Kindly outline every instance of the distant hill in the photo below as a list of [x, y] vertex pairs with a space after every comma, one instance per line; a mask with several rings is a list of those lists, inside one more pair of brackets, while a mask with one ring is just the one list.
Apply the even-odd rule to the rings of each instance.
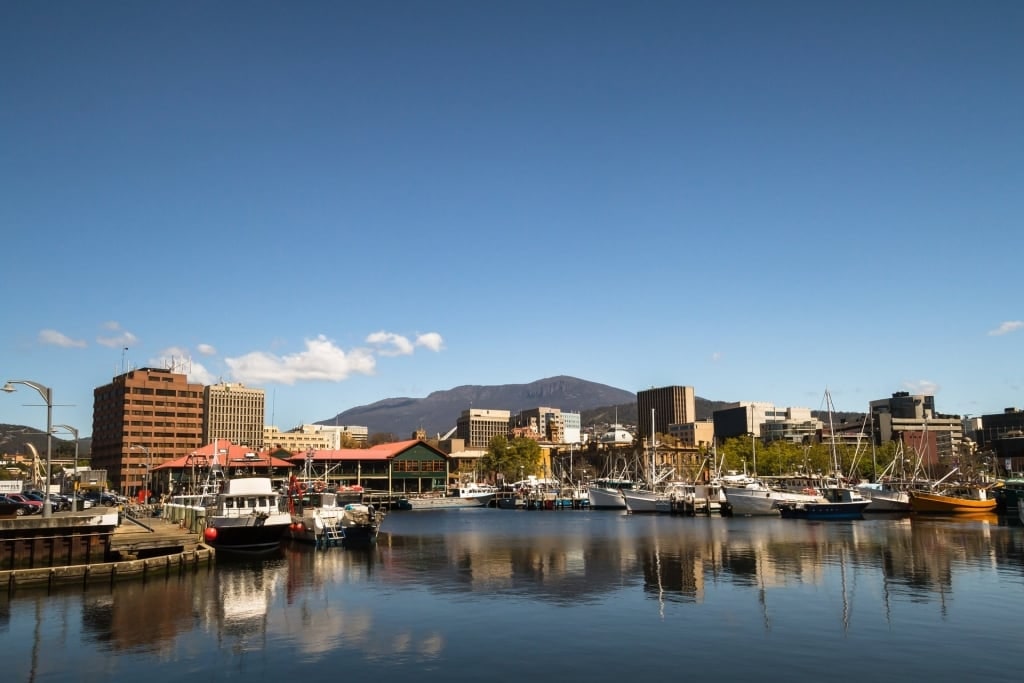
[[[391, 434], [398, 438], [406, 438], [422, 427], [430, 439], [445, 434], [454, 427], [461, 412], [472, 407], [516, 411], [544, 406], [581, 414], [582, 427], [610, 424], [637, 425], [636, 395], [632, 392], [568, 376], [557, 376], [528, 383], [489, 386], [479, 385], [466, 385], [447, 390], [434, 392], [425, 398], [393, 398], [347, 410], [317, 424], [328, 425], [334, 424], [366, 426], [371, 434]], [[695, 397], [697, 419], [710, 419], [714, 411], [725, 407], [728, 403]]]
[[636, 416], [635, 394], [628, 391], [567, 376], [557, 376], [524, 384], [494, 385], [490, 386], [466, 385], [432, 393], [424, 398], [391, 398], [347, 410], [329, 419], [321, 420], [316, 424], [329, 425], [333, 424], [366, 426], [371, 434], [391, 434], [398, 438], [407, 438], [421, 427], [430, 439], [445, 434], [455, 427], [457, 419], [465, 409], [476, 408], [516, 411], [544, 406], [571, 412], [582, 412], [591, 409], [630, 403]]
[[[20, 425], [0, 424], [0, 454], [27, 454], [29, 450], [25, 444], [31, 444], [37, 451], [40, 457], [45, 457], [47, 440], [45, 430], [40, 430]], [[73, 459], [75, 444], [73, 439], [54, 434], [52, 438], [52, 456], [60, 455]], [[91, 438], [83, 437], [79, 443], [79, 458], [87, 458], [91, 452]]]
[[[429, 439], [444, 435], [454, 428], [458, 417], [463, 411], [472, 407], [516, 411], [544, 406], [581, 414], [581, 424], [584, 429], [590, 426], [617, 423], [633, 427], [639, 422], [635, 393], [605, 385], [567, 376], [557, 376], [524, 384], [492, 385], [466, 385], [434, 392], [424, 398], [391, 398], [350, 409], [316, 423], [366, 426], [370, 434], [389, 434], [396, 439], [408, 438], [421, 427]], [[711, 419], [715, 411], [723, 409], [734, 402], [710, 400], [695, 396], [696, 420]], [[833, 413], [833, 419], [837, 425], [844, 420], [863, 420], [863, 413]], [[827, 414], [811, 411], [814, 416], [827, 421]]]

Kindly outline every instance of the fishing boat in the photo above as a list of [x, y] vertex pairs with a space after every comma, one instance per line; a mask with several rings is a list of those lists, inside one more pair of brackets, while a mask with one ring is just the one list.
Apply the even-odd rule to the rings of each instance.
[[363, 545], [375, 542], [384, 513], [371, 505], [362, 504], [362, 487], [344, 487], [335, 491], [323, 480], [300, 480], [293, 476], [289, 481], [288, 499], [291, 522], [286, 535], [289, 539], [322, 547], [334, 545]]
[[666, 490], [665, 480], [673, 473], [671, 469], [660, 472], [656, 471], [656, 456], [655, 411], [651, 409], [651, 432], [648, 453], [648, 462], [644, 469], [645, 487], [626, 487], [619, 489], [621, 493], [626, 510], [631, 513], [654, 513], [671, 508], [667, 505], [669, 494]]
[[869, 503], [864, 512], [880, 512], [887, 513], [911, 511], [910, 498], [906, 485], [887, 481], [879, 482], [865, 482], [857, 485], [856, 489]]
[[820, 493], [822, 501], [801, 503], [787, 502], [777, 504], [780, 516], [784, 518], [791, 518], [817, 520], [841, 520], [860, 519], [870, 502], [853, 488], [842, 486], [826, 487]]
[[452, 489], [450, 493], [426, 493], [418, 495], [410, 495], [399, 500], [397, 507], [403, 510], [431, 510], [461, 508], [487, 507], [494, 501], [497, 495], [497, 488], [479, 484], [470, 484]]
[[944, 483], [960, 469], [954, 467], [943, 477], [932, 484], [926, 489], [909, 491], [911, 508], [914, 513], [939, 514], [965, 514], [991, 512], [995, 511], [997, 503], [996, 498], [988, 495], [988, 487], [965, 483]]
[[626, 504], [623, 495], [623, 490], [633, 490], [637, 488], [636, 482], [628, 477], [604, 477], [593, 480], [587, 487], [588, 504], [591, 509], [626, 509]]
[[273, 488], [271, 477], [252, 476], [226, 479], [206, 512], [205, 542], [219, 551], [242, 553], [256, 553], [269, 551], [278, 548], [292, 521], [292, 516], [283, 504], [282, 496]]
[[988, 496], [986, 488], [972, 485], [955, 485], [929, 490], [909, 490], [910, 504], [913, 512], [931, 514], [956, 514], [994, 512], [996, 507], [996, 499]]
[[778, 516], [782, 506], [792, 504], [818, 503], [822, 501], [816, 489], [806, 488], [798, 492], [786, 490], [772, 486], [761, 479], [753, 479], [741, 487], [731, 486], [726, 486], [722, 489], [733, 516]]
[[845, 520], [861, 518], [870, 501], [854, 488], [843, 483], [841, 475], [842, 468], [837, 448], [832, 420], [833, 406], [830, 393], [826, 388], [825, 400], [828, 413], [832, 464], [835, 475], [834, 483], [818, 488], [815, 492], [821, 499], [813, 502], [782, 502], [777, 504], [780, 515], [784, 518], [797, 518], [819, 520]]

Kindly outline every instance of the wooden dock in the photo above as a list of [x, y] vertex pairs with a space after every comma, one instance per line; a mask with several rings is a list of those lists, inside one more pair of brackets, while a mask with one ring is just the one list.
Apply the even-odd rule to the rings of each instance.
[[195, 551], [202, 542], [202, 535], [191, 531], [179, 523], [171, 522], [158, 517], [146, 517], [134, 518], [126, 515], [120, 525], [116, 527], [112, 535], [108, 552], [112, 559], [123, 559], [128, 560], [175, 553]]
[[[111, 523], [105, 527], [95, 525], [96, 532], [89, 534], [82, 530], [81, 520], [52, 518], [48, 524], [9, 527], [3, 542], [11, 550], [3, 556], [14, 565], [0, 572], [0, 587], [6, 587], [8, 593], [27, 588], [51, 590], [63, 586], [80, 587], [129, 579], [143, 579], [211, 567], [215, 558], [214, 550], [202, 542], [201, 534], [193, 533], [176, 523], [157, 518], [123, 518], [120, 524], [116, 524], [117, 515], [108, 515]], [[64, 553], [61, 548], [68, 534], [79, 540], [71, 545], [85, 549], [87, 560], [59, 562]], [[41, 567], [35, 560], [46, 563]]]

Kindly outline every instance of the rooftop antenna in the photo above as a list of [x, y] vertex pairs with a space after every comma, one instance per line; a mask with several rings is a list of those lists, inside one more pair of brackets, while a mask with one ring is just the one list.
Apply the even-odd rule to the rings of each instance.
[[124, 346], [122, 351], [122, 355], [121, 372], [123, 375], [126, 371], [126, 354], [128, 350], [128, 346]]

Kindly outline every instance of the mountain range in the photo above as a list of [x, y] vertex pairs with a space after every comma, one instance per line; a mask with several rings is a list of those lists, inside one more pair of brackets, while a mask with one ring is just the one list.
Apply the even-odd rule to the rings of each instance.
[[[556, 376], [524, 384], [490, 385], [465, 385], [446, 390], [433, 392], [424, 398], [391, 398], [347, 410], [315, 424], [328, 425], [354, 425], [367, 427], [370, 434], [389, 434], [398, 439], [410, 438], [415, 431], [423, 429], [428, 439], [443, 436], [455, 427], [456, 420], [464, 410], [473, 408], [518, 411], [541, 407], [551, 407], [563, 411], [580, 413], [582, 426], [612, 423], [635, 425], [637, 421], [636, 395], [628, 391], [568, 376]], [[695, 399], [697, 419], [711, 418], [713, 411], [725, 406], [725, 402], [708, 401], [699, 397]]]

